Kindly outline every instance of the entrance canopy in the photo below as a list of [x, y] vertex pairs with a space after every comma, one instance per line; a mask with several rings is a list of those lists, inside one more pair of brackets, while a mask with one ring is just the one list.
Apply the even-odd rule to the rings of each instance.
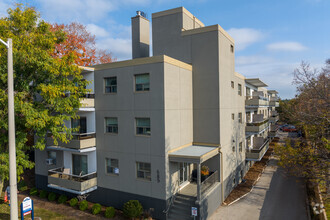
[[170, 153], [169, 154], [169, 160], [172, 162], [181, 162], [198, 163], [200, 164], [218, 154], [219, 154], [219, 147], [209, 146], [195, 145], [191, 145], [174, 151]]

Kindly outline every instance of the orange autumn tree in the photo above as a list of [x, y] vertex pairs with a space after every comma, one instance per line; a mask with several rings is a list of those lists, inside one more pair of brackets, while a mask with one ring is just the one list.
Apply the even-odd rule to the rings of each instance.
[[96, 46], [95, 35], [93, 35], [87, 31], [86, 26], [76, 22], [67, 25], [61, 24], [52, 24], [52, 31], [56, 32], [60, 30], [66, 33], [65, 39], [61, 44], [57, 44], [54, 52], [52, 57], [60, 58], [72, 52], [75, 58], [75, 64], [82, 66], [87, 66], [104, 63], [107, 63], [115, 61], [111, 53], [105, 50], [97, 49]]

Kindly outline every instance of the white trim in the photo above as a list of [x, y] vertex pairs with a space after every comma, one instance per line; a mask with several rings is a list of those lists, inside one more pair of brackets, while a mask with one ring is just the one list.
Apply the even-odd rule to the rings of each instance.
[[79, 108], [79, 111], [84, 111], [91, 112], [95, 111], [95, 108], [91, 107], [87, 108]]
[[47, 150], [56, 150], [67, 151], [80, 153], [84, 153], [89, 152], [96, 151], [96, 147], [93, 147], [81, 149], [75, 149], [62, 147], [54, 146], [47, 146]]

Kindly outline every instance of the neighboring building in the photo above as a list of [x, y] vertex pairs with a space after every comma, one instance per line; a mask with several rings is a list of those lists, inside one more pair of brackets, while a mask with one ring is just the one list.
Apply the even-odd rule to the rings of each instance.
[[[36, 151], [36, 185], [40, 188], [46, 188], [78, 195], [89, 194], [88, 200], [119, 208], [130, 199], [138, 199], [146, 210], [152, 208], [153, 217], [160, 219], [190, 219], [191, 207], [198, 207], [198, 218], [205, 219], [211, 215], [241, 180], [253, 162], [261, 159], [268, 148], [270, 134], [276, 130], [270, 130], [270, 121], [273, 126], [278, 118], [275, 108], [278, 104], [276, 91], [264, 89], [267, 85], [258, 79], [248, 79], [234, 71], [235, 49], [234, 40], [218, 25], [206, 26], [183, 7], [181, 7], [152, 14], [153, 56], [149, 58], [149, 20], [139, 14], [132, 18], [132, 60], [97, 65], [84, 70], [84, 79], [93, 81], [89, 86], [95, 96], [89, 95], [83, 101], [86, 107], [79, 109], [80, 120], [67, 121], [67, 127], [80, 126], [80, 131], [70, 143], [54, 145], [50, 137], [47, 141], [47, 148], [43, 151]], [[209, 176], [202, 176], [201, 171], [206, 165], [209, 169]]]

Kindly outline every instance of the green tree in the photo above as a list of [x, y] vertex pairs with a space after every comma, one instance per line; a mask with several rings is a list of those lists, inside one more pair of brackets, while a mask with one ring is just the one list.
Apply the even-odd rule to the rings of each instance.
[[[53, 137], [56, 145], [58, 140], [64, 142], [68, 142], [72, 137], [73, 129], [66, 127], [64, 121], [73, 118], [78, 118], [77, 111], [80, 106], [79, 97], [87, 92], [85, 88], [88, 82], [82, 80], [81, 70], [75, 63], [75, 55], [69, 52], [59, 58], [53, 56], [56, 46], [66, 40], [66, 34], [62, 30], [52, 31], [51, 25], [40, 19], [40, 15], [34, 8], [21, 5], [17, 5], [14, 9], [8, 9], [8, 17], [4, 17], [0, 19], [0, 37], [5, 40], [9, 37], [13, 39], [15, 110], [16, 142], [17, 166], [17, 171], [18, 179], [25, 168], [31, 168], [35, 165], [30, 162], [28, 156], [25, 152], [30, 149], [34, 148], [42, 150], [45, 148], [45, 138], [50, 131]], [[7, 50], [4, 46], [0, 46], [0, 163], [0, 183], [4, 180], [8, 179], [8, 119], [7, 90]], [[70, 96], [65, 95], [70, 92]], [[31, 141], [35, 137], [39, 137]]]
[[308, 63], [302, 62], [299, 68], [295, 69], [293, 82], [297, 88], [297, 93], [295, 98], [285, 103], [282, 107], [283, 118], [290, 122], [295, 124], [303, 133], [303, 137], [294, 143], [289, 143], [285, 146], [281, 146], [277, 147], [276, 152], [279, 156], [280, 160], [279, 164], [291, 171], [292, 174], [304, 177], [313, 181], [321, 181], [326, 184], [328, 191], [330, 187], [329, 174], [330, 167], [329, 158], [330, 154], [329, 135], [330, 124], [329, 115], [330, 99], [329, 88], [330, 58], [326, 62], [325, 67], [320, 70], [312, 69]]

